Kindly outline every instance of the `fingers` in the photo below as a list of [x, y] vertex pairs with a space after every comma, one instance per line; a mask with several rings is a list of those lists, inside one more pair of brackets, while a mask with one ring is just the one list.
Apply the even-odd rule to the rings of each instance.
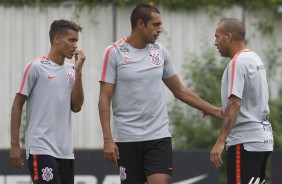
[[74, 52], [75, 56], [75, 61], [79, 61], [79, 60], [83, 62], [84, 62], [86, 58], [84, 54], [81, 50], [77, 50]]
[[219, 110], [219, 118], [222, 119], [224, 118], [224, 112], [222, 107], [220, 107]]
[[211, 158], [212, 165], [217, 168], [219, 168], [221, 166], [222, 162], [221, 157], [215, 156]]
[[118, 161], [117, 155], [116, 157], [115, 153], [106, 153], [108, 154], [104, 154], [105, 159], [115, 164], [117, 164], [117, 159]]
[[119, 151], [117, 146], [115, 150], [115, 155], [117, 161], [119, 158]]
[[79, 60], [78, 59], [78, 54], [76, 52], [74, 55], [75, 57], [75, 61]]
[[24, 165], [23, 158], [10, 158], [10, 161], [13, 166], [19, 169], [22, 169]]
[[202, 118], [204, 118], [210, 114], [205, 113], [207, 112], [202, 111], [202, 116], [201, 114]]
[[82, 67], [86, 58], [84, 54], [81, 50], [77, 50], [74, 52], [75, 60], [75, 68], [76, 70], [80, 70], [81, 72], [82, 68]]
[[24, 164], [24, 162], [23, 153], [19, 147], [12, 147], [10, 151], [10, 161], [12, 165], [19, 169], [23, 168]]
[[112, 142], [105, 143], [104, 148], [104, 158], [109, 161], [115, 164], [116, 165], [117, 165], [117, 161], [119, 158], [119, 153], [118, 148], [115, 143], [115, 142], [112, 141]]
[[23, 168], [24, 164], [25, 163], [21, 162], [16, 166], [16, 168], [21, 169]]
[[219, 168], [223, 163], [221, 156], [221, 154], [217, 152], [213, 152], [213, 150], [210, 155], [210, 160], [213, 166], [217, 168]]
[[113, 163], [116, 163], [116, 159], [114, 154], [113, 153], [109, 153], [104, 155], [106, 160], [107, 160]]

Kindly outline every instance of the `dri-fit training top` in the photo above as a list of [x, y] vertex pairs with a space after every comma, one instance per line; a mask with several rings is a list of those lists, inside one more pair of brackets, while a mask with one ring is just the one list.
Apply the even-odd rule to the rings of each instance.
[[257, 54], [247, 49], [237, 53], [227, 66], [223, 74], [222, 83], [221, 96], [223, 109], [226, 109], [229, 96], [234, 95], [242, 100], [239, 114], [236, 122], [227, 140], [227, 147], [229, 146], [243, 143], [244, 147], [247, 151], [273, 151], [273, 138], [271, 125], [268, 120], [269, 112], [269, 108], [268, 104], [269, 98], [269, 94], [265, 67]]
[[101, 69], [100, 81], [108, 83], [114, 84], [114, 90], [112, 98], [113, 124], [113, 137], [116, 142], [131, 142], [151, 140], [167, 137], [171, 137], [169, 129], [169, 123], [163, 89], [163, 83], [162, 79], [168, 78], [176, 75], [176, 71], [171, 61], [166, 49], [159, 44], [148, 44], [144, 49], [138, 49], [134, 48], [127, 42], [126, 38], [124, 38], [106, 48], [103, 58]]
[[57, 158], [68, 159], [74, 159], [73, 148], [71, 114], [71, 94], [74, 84], [75, 77], [74, 72], [74, 65], [70, 63], [65, 62], [64, 65], [58, 65], [50, 60], [45, 56], [42, 57], [30, 62], [25, 69], [19, 88], [18, 93], [27, 96], [26, 111], [26, 147], [27, 159], [30, 154], [41, 154], [50, 155]]

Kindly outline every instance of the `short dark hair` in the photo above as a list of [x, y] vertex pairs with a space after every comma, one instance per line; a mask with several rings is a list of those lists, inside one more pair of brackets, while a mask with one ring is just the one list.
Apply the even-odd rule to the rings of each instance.
[[147, 22], [152, 19], [151, 11], [152, 12], [154, 12], [160, 14], [160, 11], [155, 7], [151, 5], [147, 4], [138, 4], [133, 10], [131, 14], [131, 27], [133, 30], [136, 26], [139, 19], [142, 19], [145, 24], [147, 25]]
[[51, 23], [49, 34], [51, 44], [52, 43], [55, 36], [56, 35], [62, 35], [66, 34], [69, 29], [73, 30], [77, 32], [82, 32], [82, 27], [74, 22], [67, 20], [62, 19], [60, 20], [55, 20]]
[[222, 24], [224, 33], [230, 33], [232, 34], [234, 39], [239, 41], [243, 41], [245, 38], [245, 28], [242, 22], [235, 18], [225, 18], [218, 24]]

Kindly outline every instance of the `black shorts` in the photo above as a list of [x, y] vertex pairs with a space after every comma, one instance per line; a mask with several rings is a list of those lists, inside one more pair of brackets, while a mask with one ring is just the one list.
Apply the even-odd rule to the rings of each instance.
[[124, 184], [137, 184], [144, 183], [150, 175], [159, 173], [164, 174], [172, 175], [172, 150], [171, 137], [154, 140], [138, 142], [116, 142], [119, 150], [119, 155], [120, 159], [118, 161], [118, 165], [120, 173], [121, 183]]
[[74, 184], [74, 160], [72, 159], [60, 159], [47, 155], [32, 155], [30, 154], [27, 162], [28, 162], [29, 171], [32, 178], [33, 184]]
[[262, 183], [265, 179], [265, 173], [266, 169], [267, 161], [271, 153], [272, 152], [260, 152], [246, 151], [241, 143], [240, 145], [230, 146], [227, 151], [227, 183], [230, 184], [247, 184]]

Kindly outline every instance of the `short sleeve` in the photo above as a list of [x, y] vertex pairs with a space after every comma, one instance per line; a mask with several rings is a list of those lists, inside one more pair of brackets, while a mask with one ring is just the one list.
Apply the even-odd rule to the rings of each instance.
[[105, 82], [115, 84], [116, 76], [117, 58], [116, 50], [116, 46], [114, 45], [110, 45], [110, 46], [106, 48], [103, 55], [101, 64], [100, 69], [100, 82]]
[[246, 67], [243, 60], [239, 57], [235, 60], [232, 60], [230, 64], [228, 69], [229, 77], [228, 96], [229, 97], [232, 95], [234, 95], [241, 99], [242, 99], [242, 97], [245, 81], [246, 72]]
[[38, 71], [35, 63], [36, 61], [32, 62], [30, 62], [26, 67], [23, 73], [18, 90], [18, 93], [27, 96], [29, 96], [30, 93], [37, 81], [38, 77]]
[[162, 49], [164, 60], [164, 66], [162, 79], [164, 79], [169, 78], [177, 74], [176, 70], [172, 62], [168, 52], [164, 47], [161, 47]]

